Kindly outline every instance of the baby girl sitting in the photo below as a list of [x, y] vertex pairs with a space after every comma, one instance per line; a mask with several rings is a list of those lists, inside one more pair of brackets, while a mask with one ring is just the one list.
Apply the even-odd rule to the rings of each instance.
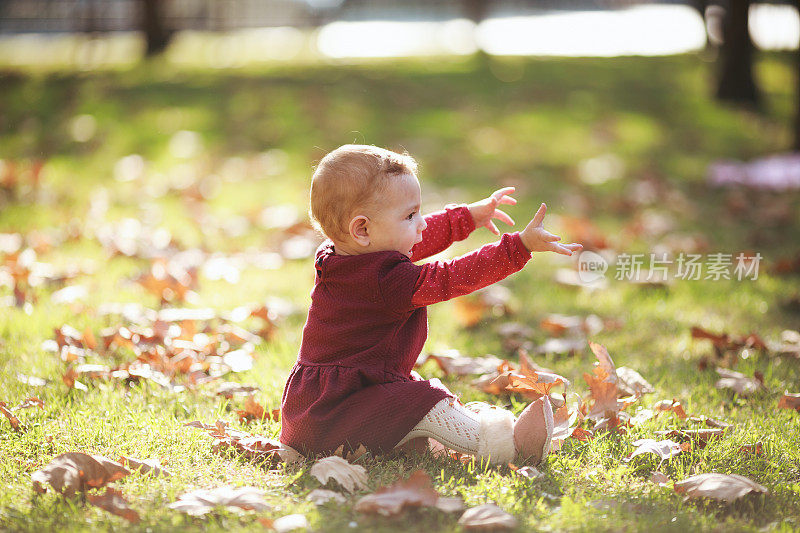
[[281, 442], [307, 454], [331, 454], [340, 444], [353, 449], [361, 444], [374, 453], [387, 452], [418, 437], [431, 437], [449, 448], [488, 459], [493, 465], [512, 461], [517, 454], [538, 464], [549, 452], [554, 417], [547, 396], [530, 404], [515, 421], [511, 412], [484, 404], [463, 406], [438, 379], [422, 380], [412, 369], [427, 337], [427, 305], [464, 295], [501, 280], [524, 267], [534, 251], [554, 251], [568, 256], [582, 248], [580, 244], [564, 244], [541, 226], [546, 208], [543, 203], [527, 227], [456, 259], [418, 265], [413, 262], [429, 257], [466, 238], [477, 227], [485, 227], [498, 234], [493, 218], [513, 225], [511, 218], [496, 207], [500, 204], [515, 204], [511, 188], [501, 189], [485, 200], [470, 205], [452, 206], [424, 217], [420, 214], [421, 196], [415, 161], [410, 157], [372, 146], [345, 145], [324, 156], [312, 177], [310, 215], [317, 226], [329, 239], [317, 249], [315, 284], [298, 358], [287, 380], [282, 399]]

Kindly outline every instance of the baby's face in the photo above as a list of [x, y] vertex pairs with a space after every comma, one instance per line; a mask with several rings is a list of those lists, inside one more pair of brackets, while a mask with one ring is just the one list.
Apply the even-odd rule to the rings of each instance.
[[394, 250], [410, 257], [413, 246], [422, 240], [422, 232], [427, 226], [420, 212], [421, 200], [421, 192], [418, 179], [412, 174], [404, 174], [391, 179], [374, 212], [370, 218], [369, 232], [370, 240], [370, 251], [381, 251]]

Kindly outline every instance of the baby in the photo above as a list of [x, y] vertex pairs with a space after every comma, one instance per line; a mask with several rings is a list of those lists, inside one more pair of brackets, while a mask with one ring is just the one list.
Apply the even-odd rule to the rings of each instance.
[[423, 217], [420, 212], [421, 195], [415, 162], [410, 156], [367, 145], [345, 145], [324, 156], [313, 175], [310, 196], [310, 214], [316, 226], [329, 238], [316, 251], [314, 288], [298, 358], [287, 380], [282, 399], [281, 442], [306, 454], [329, 454], [342, 444], [354, 450], [360, 444], [375, 453], [387, 452], [421, 437], [431, 438], [456, 451], [488, 459], [493, 464], [503, 464], [519, 457], [538, 463], [548, 454], [553, 427], [553, 411], [546, 396], [528, 405], [517, 420], [511, 412], [482, 403], [462, 405], [438, 379], [424, 380], [412, 370], [427, 336], [426, 306], [478, 290], [522, 269], [535, 251], [552, 251], [569, 256], [583, 247], [578, 244], [564, 244], [542, 227], [546, 207], [543, 203], [524, 231], [501, 235], [500, 240], [453, 260], [418, 265], [413, 263], [442, 251], [482, 226], [499, 235], [493, 219], [512, 225], [512, 219], [497, 207], [501, 204], [515, 204], [513, 187], [500, 189], [484, 200], [468, 205], [449, 205], [444, 210]]

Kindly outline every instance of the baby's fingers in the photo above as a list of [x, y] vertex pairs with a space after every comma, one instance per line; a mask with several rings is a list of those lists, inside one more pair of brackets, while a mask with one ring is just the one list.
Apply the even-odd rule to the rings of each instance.
[[562, 238], [561, 237], [553, 234], [545, 230], [543, 232], [543, 239], [547, 242], [553, 242], [558, 241]]
[[531, 222], [532, 226], [539, 226], [542, 224], [543, 220], [546, 210], [546, 204], [542, 203], [540, 207], [534, 216]]
[[506, 213], [498, 209], [496, 209], [493, 215], [493, 217], [509, 225], [513, 226], [514, 222], [512, 218]]
[[552, 251], [565, 255], [570, 256], [576, 251], [582, 250], [582, 245], [574, 243], [569, 244], [553, 244]]
[[496, 225], [491, 221], [489, 221], [486, 226], [492, 233], [499, 236], [500, 232]]
[[[504, 188], [497, 190], [491, 194], [491, 198], [492, 198], [501, 203], [510, 203], [506, 201], [503, 201], [506, 196], [514, 193], [516, 189], [513, 187], [504, 187]], [[517, 201], [509, 196], [507, 197], [515, 203]]]

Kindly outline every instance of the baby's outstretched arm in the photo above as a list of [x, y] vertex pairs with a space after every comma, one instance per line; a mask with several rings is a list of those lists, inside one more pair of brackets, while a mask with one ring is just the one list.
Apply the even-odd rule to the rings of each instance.
[[546, 204], [542, 203], [540, 207], [525, 229], [520, 232], [520, 236], [525, 246], [530, 252], [551, 251], [565, 255], [571, 256], [575, 251], [579, 251], [584, 247], [580, 244], [576, 243], [563, 244], [558, 242], [562, 237], [553, 234], [543, 228], [543, 221], [546, 210]]

